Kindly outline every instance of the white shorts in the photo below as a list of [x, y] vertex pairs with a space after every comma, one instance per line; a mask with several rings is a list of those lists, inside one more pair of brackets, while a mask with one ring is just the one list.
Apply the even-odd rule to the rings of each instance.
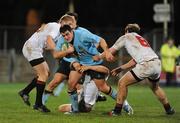
[[87, 83], [83, 83], [86, 85], [83, 85], [84, 93], [84, 99], [85, 103], [90, 105], [94, 105], [96, 101], [98, 93], [98, 89], [96, 85], [92, 79], [91, 81]]
[[42, 52], [43, 54], [43, 49], [42, 48], [38, 48], [37, 46], [37, 48], [33, 46], [30, 42], [27, 41], [24, 45], [22, 50], [23, 54], [28, 61], [31, 61], [35, 59], [43, 58]]
[[[92, 108], [96, 102], [97, 97], [99, 92], [97, 87], [93, 80], [89, 80], [91, 79], [90, 76], [86, 75], [85, 76], [85, 82], [83, 84], [83, 88], [81, 90], [79, 95], [78, 96], [78, 101], [81, 102], [79, 101], [84, 100], [84, 106], [88, 108]], [[71, 112], [72, 110], [72, 105], [70, 110]]]
[[136, 65], [132, 70], [134, 73], [136, 77], [134, 77], [140, 80], [144, 80], [142, 79], [148, 78], [152, 80], [152, 81], [155, 80], [159, 79], [161, 71], [161, 61], [158, 59], [152, 59], [154, 60], [147, 61]]

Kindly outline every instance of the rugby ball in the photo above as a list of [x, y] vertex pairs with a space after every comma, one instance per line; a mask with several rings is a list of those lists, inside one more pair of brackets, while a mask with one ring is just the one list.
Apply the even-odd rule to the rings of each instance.
[[62, 44], [61, 51], [66, 51], [67, 50], [69, 46], [68, 42], [65, 42]]

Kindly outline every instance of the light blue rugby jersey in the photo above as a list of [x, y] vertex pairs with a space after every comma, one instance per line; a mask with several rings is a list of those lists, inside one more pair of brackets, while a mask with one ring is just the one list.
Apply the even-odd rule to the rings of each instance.
[[[62, 49], [62, 45], [66, 42], [62, 36], [59, 36], [58, 40], [57, 38], [56, 49], [57, 51], [61, 51]], [[77, 60], [77, 59], [73, 57], [63, 57], [63, 61], [64, 60], [68, 62], [78, 61]]]
[[[100, 41], [100, 37], [83, 28], [81, 29], [74, 30], [74, 38], [73, 45], [78, 55], [78, 59], [80, 63], [80, 64], [85, 65], [97, 65], [102, 63], [104, 61], [102, 60], [98, 61], [94, 61], [92, 57], [93, 56], [99, 54], [98, 49], [97, 51], [96, 44], [98, 44]], [[80, 26], [79, 28], [81, 28]]]

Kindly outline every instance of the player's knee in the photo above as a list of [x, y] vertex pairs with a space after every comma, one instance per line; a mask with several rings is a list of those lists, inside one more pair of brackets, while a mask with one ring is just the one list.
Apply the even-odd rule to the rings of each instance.
[[49, 75], [48, 72], [42, 72], [44, 73], [39, 73], [38, 75], [38, 79], [40, 79], [42, 81], [47, 81]]
[[101, 92], [105, 93], [109, 91], [109, 86], [105, 83], [103, 83], [99, 85], [98, 88]]
[[40, 81], [46, 82], [47, 78], [47, 77], [40, 75], [38, 78], [39, 82]]
[[49, 71], [46, 71], [45, 70], [44, 75], [47, 79], [50, 75], [50, 72]]
[[108, 87], [104, 88], [106, 87], [101, 86], [98, 88], [101, 92], [105, 93], [108, 92]]

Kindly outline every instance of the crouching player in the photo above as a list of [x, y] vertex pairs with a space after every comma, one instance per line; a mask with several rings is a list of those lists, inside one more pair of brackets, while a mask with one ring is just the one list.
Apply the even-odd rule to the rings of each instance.
[[[91, 111], [93, 106], [95, 105], [97, 98], [98, 93], [98, 89], [95, 84], [93, 80], [89, 81], [90, 77], [91, 76], [86, 76], [85, 74], [86, 78], [85, 76], [86, 79], [83, 84], [82, 88], [79, 90], [78, 91], [78, 102], [79, 102], [78, 104], [79, 112], [89, 112]], [[72, 112], [73, 112], [73, 108], [72, 108], [71, 104], [63, 104], [58, 107], [58, 111], [63, 112], [67, 112], [65, 113]]]
[[[105, 78], [108, 79], [109, 71], [110, 70], [106, 67], [101, 65], [96, 65], [98, 66], [80, 66], [79, 68], [79, 72], [84, 73], [85, 73], [85, 79], [83, 85], [81, 89], [78, 89], [78, 104], [79, 112], [90, 112], [95, 104], [98, 97], [97, 94], [98, 96], [99, 91], [96, 85], [92, 79], [91, 81], [91, 77], [90, 77], [87, 72], [91, 70], [102, 73], [103, 74], [107, 77]], [[65, 113], [72, 112], [73, 112], [73, 108], [72, 108], [71, 104], [63, 104], [58, 107], [58, 111], [63, 112], [67, 112]], [[133, 110], [130, 106], [126, 100], [123, 107], [123, 108], [126, 112], [131, 113], [133, 114]], [[129, 111], [130, 109], [131, 111], [131, 112]]]

